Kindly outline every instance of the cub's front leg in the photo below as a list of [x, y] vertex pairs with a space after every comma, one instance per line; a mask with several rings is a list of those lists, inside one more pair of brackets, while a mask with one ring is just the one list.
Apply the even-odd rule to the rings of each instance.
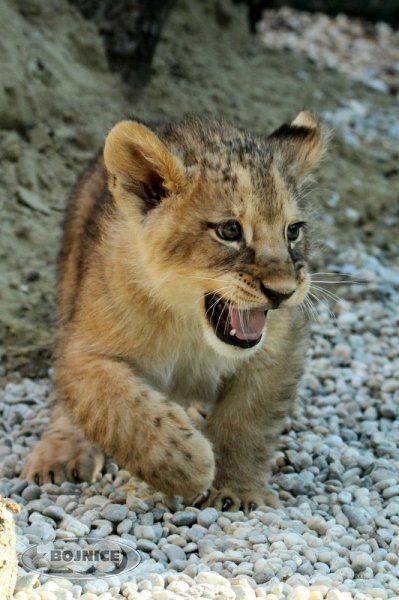
[[266, 488], [269, 474], [269, 461], [273, 456], [276, 443], [284, 425], [285, 418], [292, 410], [303, 359], [298, 356], [291, 356], [291, 369], [287, 369], [287, 362], [270, 360], [264, 351], [260, 351], [260, 356], [255, 356], [246, 363], [235, 377], [211, 414], [204, 430], [205, 435], [212, 441], [216, 459], [216, 474], [214, 484], [204, 505], [224, 510], [237, 510], [242, 509], [248, 512], [260, 505], [278, 506], [278, 498]]
[[59, 400], [88, 439], [114, 457], [118, 464], [159, 490], [170, 496], [177, 495], [190, 499], [210, 486], [214, 477], [214, 459], [210, 442], [194, 427], [182, 407], [168, 400], [133, 373], [131, 368], [122, 360], [88, 354], [67, 347], [59, 358], [57, 366], [57, 388]]

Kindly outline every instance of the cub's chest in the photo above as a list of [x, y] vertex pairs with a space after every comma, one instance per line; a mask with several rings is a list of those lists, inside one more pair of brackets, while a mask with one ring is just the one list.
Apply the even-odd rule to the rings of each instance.
[[197, 347], [187, 348], [182, 351], [171, 350], [169, 357], [151, 365], [151, 369], [145, 375], [159, 391], [166, 394], [169, 398], [183, 405], [187, 405], [196, 402], [212, 403], [216, 400], [221, 388], [227, 380], [233, 376], [237, 369], [239, 363], [218, 355], [208, 347], [202, 351]]

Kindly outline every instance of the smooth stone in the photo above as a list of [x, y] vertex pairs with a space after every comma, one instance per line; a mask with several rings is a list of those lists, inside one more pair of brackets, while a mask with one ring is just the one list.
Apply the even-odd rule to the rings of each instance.
[[133, 524], [132, 520], [127, 518], [118, 524], [117, 528], [117, 532], [120, 536], [124, 533], [129, 533], [132, 528]]
[[394, 501], [391, 501], [387, 506], [385, 510], [385, 516], [388, 517], [395, 516], [399, 515], [399, 503]]
[[156, 532], [155, 532], [153, 527], [145, 525], [138, 525], [134, 527], [134, 535], [135, 535], [137, 539], [144, 539], [149, 540], [154, 542], [157, 541], [157, 537]]
[[163, 590], [161, 591], [153, 592], [152, 595], [152, 599], [155, 600], [170, 600], [174, 597], [174, 593], [171, 591], [167, 590]]
[[156, 544], [154, 542], [147, 539], [138, 539], [137, 542], [137, 549], [147, 553], [150, 553], [157, 548]]
[[298, 534], [293, 532], [290, 532], [285, 534], [284, 533], [283, 540], [284, 543], [287, 548], [292, 548], [293, 546], [300, 545], [302, 546], [306, 544], [305, 543], [303, 537]]
[[114, 523], [118, 523], [124, 520], [128, 516], [129, 509], [126, 505], [116, 504], [111, 504], [103, 508], [101, 512], [101, 516], [105, 519]]
[[97, 594], [102, 593], [107, 591], [109, 587], [107, 582], [103, 579], [95, 579], [97, 580], [92, 580], [84, 583], [84, 588], [85, 592], [91, 592]]
[[350, 524], [354, 529], [358, 529], [359, 527], [363, 527], [371, 524], [372, 519], [365, 509], [358, 507], [347, 505], [343, 505], [342, 510], [345, 515], [349, 520]]
[[216, 573], [208, 571], [204, 571], [199, 573], [195, 578], [195, 582], [201, 584], [206, 584], [216, 586], [226, 586], [230, 587], [230, 583], [227, 579]]
[[310, 590], [307, 588], [303, 586], [296, 586], [287, 596], [287, 600], [309, 600], [310, 594]]
[[65, 516], [65, 512], [63, 508], [59, 506], [55, 505], [51, 505], [53, 506], [49, 506], [43, 510], [43, 515], [44, 515], [51, 518], [55, 520], [59, 520], [63, 518]]
[[197, 523], [197, 513], [190, 511], [179, 511], [174, 513], [172, 517], [172, 522], [177, 526], [191, 526]]
[[218, 511], [214, 508], [213, 507], [209, 507], [198, 513], [198, 515], [197, 520], [198, 524], [206, 528], [209, 528], [209, 526], [217, 521], [219, 515]]
[[30, 501], [39, 499], [41, 495], [41, 489], [37, 484], [33, 483], [31, 484], [30, 484], [22, 491], [21, 495], [26, 501]]
[[171, 561], [168, 565], [170, 569], [178, 572], [182, 572], [186, 569], [187, 565], [187, 560], [181, 559]]
[[139, 523], [142, 525], [152, 526], [154, 523], [154, 517], [152, 513], [143, 513], [145, 514], [140, 514], [138, 515]]
[[201, 525], [196, 524], [192, 526], [192, 528], [187, 531], [187, 539], [194, 542], [198, 542], [204, 535], [208, 533], [207, 529], [201, 526]]
[[383, 498], [385, 499], [389, 499], [395, 497], [399, 497], [399, 485], [395, 485], [384, 489], [382, 493]]
[[185, 593], [189, 591], [190, 587], [188, 583], [182, 580], [176, 580], [174, 581], [173, 581], [169, 584], [167, 589], [173, 592], [178, 593]]
[[138, 514], [147, 513], [149, 510], [149, 505], [141, 499], [134, 496], [127, 496], [126, 501], [126, 506], [131, 510], [137, 513]]
[[80, 494], [81, 488], [80, 489], [80, 484], [75, 484], [71, 482], [67, 481], [66, 481], [61, 484], [60, 489], [61, 494], [70, 495], [76, 495]]
[[254, 590], [247, 584], [245, 580], [244, 579], [245, 583], [242, 584], [244, 585], [232, 585], [231, 588], [232, 590], [235, 594], [235, 599], [238, 600], [256, 600], [256, 595]]
[[87, 535], [91, 529], [87, 526], [74, 517], [70, 515], [65, 515], [62, 520], [60, 524], [60, 528], [69, 531], [78, 537], [81, 537]]
[[100, 507], [109, 504], [109, 499], [106, 497], [100, 495], [96, 495], [90, 497], [85, 500], [85, 504], [89, 506], [96, 506]]
[[162, 548], [162, 550], [166, 555], [171, 562], [179, 560], [186, 561], [187, 559], [186, 555], [183, 549], [180, 547], [176, 545], [172, 544], [165, 544]]
[[366, 568], [371, 566], [373, 564], [373, 560], [369, 553], [363, 552], [351, 552], [350, 557], [351, 565], [355, 573], [362, 571]]
[[5, 494], [2, 494], [1, 489], [1, 481], [0, 484], [0, 496], [8, 496], [12, 494], [15, 494], [20, 495], [23, 490], [27, 487], [28, 487], [28, 482], [25, 480], [17, 480], [16, 482], [12, 484], [11, 488], [9, 489], [9, 493]]
[[[110, 522], [91, 530], [90, 535], [90, 537], [92, 537], [100, 539], [107, 537], [113, 532], [113, 527]], [[126, 534], [122, 534], [122, 536], [124, 535]]]

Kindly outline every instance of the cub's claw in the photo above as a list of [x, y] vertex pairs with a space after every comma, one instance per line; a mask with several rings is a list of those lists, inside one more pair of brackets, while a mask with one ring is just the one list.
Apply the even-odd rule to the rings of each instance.
[[203, 494], [197, 497], [194, 505], [198, 508], [204, 508], [212, 506], [221, 511], [225, 512], [242, 510], [247, 514], [255, 510], [260, 506], [269, 506], [276, 509], [279, 505], [278, 497], [272, 492], [265, 490], [258, 490], [242, 492], [236, 492], [232, 489], [227, 487], [222, 488], [211, 488], [205, 499]]
[[27, 459], [20, 477], [29, 481], [33, 481], [37, 484], [52, 483], [59, 485], [64, 481], [70, 481], [77, 483], [94, 481], [103, 466], [104, 456], [101, 450], [84, 439], [78, 440], [75, 446], [68, 440], [60, 439], [53, 439], [49, 436], [38, 443], [32, 454]]
[[201, 493], [191, 502], [187, 502], [188, 505], [192, 504], [191, 505], [196, 508], [201, 508], [204, 504], [208, 497], [210, 492], [206, 491]]

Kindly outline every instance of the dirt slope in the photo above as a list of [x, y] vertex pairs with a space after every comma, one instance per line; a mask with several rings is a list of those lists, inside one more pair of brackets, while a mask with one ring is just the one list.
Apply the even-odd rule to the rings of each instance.
[[[265, 133], [306, 106], [319, 113], [337, 110], [344, 99], [355, 99], [392, 111], [398, 110], [397, 99], [375, 92], [331, 70], [319, 69], [304, 59], [282, 52], [267, 50], [248, 33], [243, 9], [227, 2], [180, 0], [171, 15], [156, 53], [151, 82], [140, 102], [133, 106], [126, 102], [119, 77], [109, 71], [100, 38], [93, 25], [87, 22], [64, 0], [0, 1], [0, 49], [3, 63], [0, 79], [0, 324], [0, 372], [18, 368], [23, 373], [35, 374], [48, 367], [55, 322], [54, 300], [56, 261], [62, 221], [69, 193], [75, 179], [87, 160], [100, 144], [112, 122], [129, 114], [151, 119], [177, 119], [187, 112], [204, 112], [224, 116], [247, 128]], [[338, 133], [323, 167], [315, 195], [320, 204], [322, 220], [329, 225], [327, 239], [334, 243], [351, 244], [361, 238], [394, 254], [397, 249], [392, 239], [399, 234], [395, 180], [384, 175], [393, 171], [398, 158], [387, 153], [383, 160], [343, 142]], [[348, 218], [347, 207], [357, 210], [355, 222]], [[387, 233], [386, 222], [393, 224]]]

